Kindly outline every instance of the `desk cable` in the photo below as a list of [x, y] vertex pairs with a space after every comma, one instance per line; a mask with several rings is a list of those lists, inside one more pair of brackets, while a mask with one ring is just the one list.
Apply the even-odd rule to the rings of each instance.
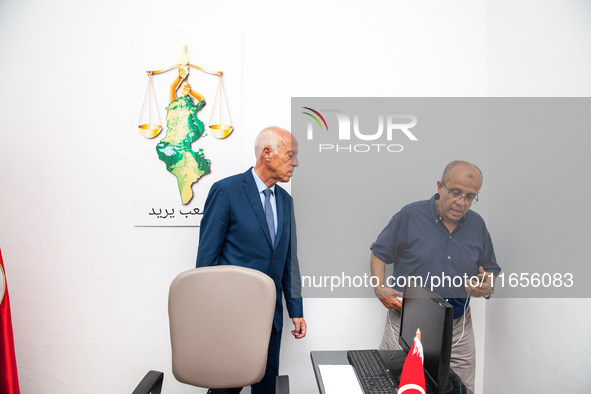
[[470, 295], [468, 293], [468, 295], [465, 302], [463, 312], [463, 322], [462, 333], [460, 337], [456, 343], [452, 345], [452, 348], [456, 346], [461, 340], [463, 338], [465, 327], [465, 315], [467, 307], [468, 300], [470, 299]]

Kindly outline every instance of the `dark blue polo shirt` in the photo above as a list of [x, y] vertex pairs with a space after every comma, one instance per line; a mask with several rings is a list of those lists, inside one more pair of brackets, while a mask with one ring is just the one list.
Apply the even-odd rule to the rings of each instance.
[[371, 247], [373, 254], [387, 264], [394, 264], [393, 277], [387, 279], [386, 284], [402, 292], [403, 278], [409, 276], [421, 277], [423, 285], [448, 300], [454, 308], [454, 319], [462, 316], [467, 296], [464, 284], [464, 279], [478, 274], [480, 265], [487, 272], [492, 272], [497, 276], [501, 270], [497, 263], [491, 238], [483, 219], [479, 214], [471, 210], [466, 213], [452, 233], [445, 226], [434, 201], [440, 197], [436, 193], [430, 200], [420, 201], [405, 206], [392, 218]]

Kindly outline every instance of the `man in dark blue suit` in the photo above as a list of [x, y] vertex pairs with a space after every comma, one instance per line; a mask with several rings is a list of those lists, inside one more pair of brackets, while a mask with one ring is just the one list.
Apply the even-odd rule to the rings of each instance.
[[[255, 141], [256, 165], [242, 174], [232, 176], [215, 183], [210, 190], [204, 208], [204, 213], [201, 223], [197, 267], [217, 265], [238, 265], [258, 270], [270, 276], [275, 282], [277, 297], [265, 375], [259, 383], [252, 385], [252, 394], [275, 393], [275, 380], [279, 370], [279, 354], [283, 322], [282, 294], [285, 294], [286, 306], [295, 327], [291, 332], [298, 339], [305, 337], [307, 327], [303, 315], [302, 299], [293, 295], [299, 294], [299, 272], [295, 250], [296, 238], [291, 196], [276, 183], [289, 181], [298, 162], [297, 158], [298, 146], [296, 139], [286, 130], [276, 127], [270, 127], [261, 131]], [[220, 392], [239, 393], [242, 388], [235, 388]], [[292, 278], [295, 285], [292, 289]]]

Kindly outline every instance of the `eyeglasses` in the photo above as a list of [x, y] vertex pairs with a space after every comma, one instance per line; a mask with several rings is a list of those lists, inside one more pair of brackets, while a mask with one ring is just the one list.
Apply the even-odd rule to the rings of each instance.
[[464, 199], [468, 205], [475, 205], [478, 201], [478, 195], [474, 196], [475, 197], [466, 196], [450, 191], [445, 184], [446, 183], [442, 183], [449, 194], [453, 196], [456, 199], [460, 200]]

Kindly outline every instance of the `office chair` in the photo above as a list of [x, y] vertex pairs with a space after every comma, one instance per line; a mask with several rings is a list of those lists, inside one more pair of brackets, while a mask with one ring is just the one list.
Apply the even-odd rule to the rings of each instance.
[[[242, 267], [224, 265], [192, 269], [179, 274], [172, 282], [169, 293], [169, 315], [172, 355], [172, 369], [174, 377], [180, 382], [204, 388], [223, 388], [248, 386], [261, 380], [265, 372], [269, 340], [272, 327], [276, 298], [276, 288], [272, 279], [259, 271]], [[150, 387], [150, 382], [158, 381], [159, 371], [150, 371], [145, 378], [145, 388], [133, 393], [160, 393], [159, 388]]]

